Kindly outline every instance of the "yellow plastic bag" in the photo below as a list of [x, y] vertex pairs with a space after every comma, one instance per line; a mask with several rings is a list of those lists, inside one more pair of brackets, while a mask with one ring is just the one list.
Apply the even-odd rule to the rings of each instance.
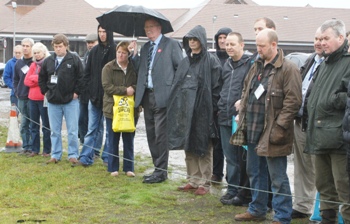
[[114, 101], [113, 111], [113, 115], [112, 128], [114, 132], [134, 132], [136, 128], [135, 129], [134, 118], [134, 96], [127, 96], [113, 95]]

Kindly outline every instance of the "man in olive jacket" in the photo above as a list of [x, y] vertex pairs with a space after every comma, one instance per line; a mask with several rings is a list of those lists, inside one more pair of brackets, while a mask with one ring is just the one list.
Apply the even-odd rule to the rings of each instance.
[[[239, 110], [239, 119], [238, 130], [231, 138], [231, 143], [236, 144], [247, 143], [248, 147], [247, 154], [247, 173], [249, 177], [251, 188], [260, 190], [258, 191], [252, 191], [252, 200], [246, 212], [235, 216], [235, 221], [260, 221], [266, 219], [268, 196], [268, 176], [270, 174], [272, 192], [274, 193], [272, 202], [274, 213], [273, 222], [290, 223], [292, 210], [292, 198], [285, 195], [291, 195], [290, 185], [286, 171], [287, 167], [287, 156], [292, 152], [294, 124], [294, 119], [301, 105], [302, 100], [301, 89], [301, 78], [297, 66], [292, 62], [284, 58], [283, 51], [277, 48], [278, 39], [277, 34], [274, 30], [268, 29], [261, 30], [256, 38], [257, 49], [260, 57], [253, 64], [244, 82], [242, 97]], [[245, 132], [246, 142], [237, 143], [238, 133]]]
[[[350, 56], [347, 52], [348, 48], [347, 41], [345, 38], [345, 24], [340, 20], [328, 20], [323, 23], [321, 27], [322, 46], [324, 51], [325, 60], [320, 66], [318, 72], [313, 79], [314, 84], [307, 102], [308, 118], [307, 138], [306, 143], [305, 152], [311, 154], [315, 154], [316, 183], [316, 187], [320, 194], [320, 209], [322, 218], [322, 222], [335, 223], [339, 204], [331, 203], [327, 201], [347, 203], [349, 199], [349, 181], [346, 169], [346, 150], [348, 146], [343, 140], [342, 131], [342, 121], [345, 111], [347, 95], [347, 88], [350, 78]], [[349, 204], [344, 204], [341, 208], [341, 213], [345, 223], [350, 223], [350, 208]]]

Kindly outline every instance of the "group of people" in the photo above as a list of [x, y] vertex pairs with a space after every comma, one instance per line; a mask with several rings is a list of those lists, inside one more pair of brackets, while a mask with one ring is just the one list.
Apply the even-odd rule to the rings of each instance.
[[41, 69], [43, 62], [50, 54], [46, 46], [39, 42], [34, 44], [34, 40], [30, 38], [25, 38], [21, 41], [21, 45], [17, 45], [14, 49], [14, 57], [8, 61], [5, 67], [4, 74], [4, 80], [6, 84], [11, 90], [10, 101], [12, 105], [16, 106], [21, 113], [21, 127], [20, 132], [22, 140], [23, 154], [33, 157], [39, 155], [41, 142], [40, 135], [40, 117], [42, 122], [43, 144], [43, 151], [42, 156], [46, 157], [50, 156], [51, 150], [50, 127], [45, 99], [45, 97], [41, 92], [38, 83], [38, 75]]
[[[224, 36], [226, 57], [222, 49], [216, 49], [216, 55], [208, 53], [205, 29], [201, 26], [196, 26], [183, 37], [183, 45], [186, 56], [179, 64], [172, 83], [167, 108], [167, 126], [168, 150], [184, 149], [187, 172], [187, 184], [178, 187], [179, 191], [192, 192], [197, 195], [204, 195], [209, 193], [211, 182], [220, 182], [223, 176], [216, 166], [222, 159], [222, 151], [226, 161], [226, 180], [228, 184], [227, 192], [219, 200], [225, 205], [248, 205], [247, 211], [234, 217], [235, 221], [264, 221], [270, 207], [274, 212], [272, 223], [290, 223], [292, 219], [309, 217], [312, 212], [316, 190], [320, 193], [320, 207], [322, 223], [336, 223], [339, 210], [345, 223], [350, 223], [349, 188], [349, 164], [350, 120], [349, 49], [344, 23], [340, 20], [327, 20], [316, 31], [314, 41], [315, 53], [311, 55], [301, 69], [284, 57], [283, 51], [278, 47], [278, 37], [274, 22], [268, 18], [262, 18], [255, 21], [254, 28], [256, 36], [257, 52], [251, 55], [244, 52], [244, 43], [242, 35], [227, 28], [220, 29], [216, 36], [219, 47], [220, 39]], [[295, 191], [294, 202], [287, 173], [287, 156], [294, 151], [295, 168], [294, 185]], [[227, 58], [222, 63], [219, 59], [222, 55]], [[221, 146], [216, 142], [220, 139]]]
[[[161, 24], [157, 19], [151, 17], [145, 21], [144, 30], [149, 41], [138, 51], [137, 43], [122, 41], [116, 45], [113, 40], [113, 33], [98, 25], [97, 35], [87, 35], [86, 42], [91, 46], [82, 63], [79, 57], [68, 50], [69, 42], [64, 34], [56, 34], [51, 42], [55, 53], [51, 56], [44, 45], [26, 37], [14, 50], [23, 53], [22, 57], [16, 56], [8, 65], [13, 64], [13, 81], [5, 83], [15, 91], [11, 97], [11, 104], [18, 98], [18, 109], [22, 115], [21, 130], [24, 153], [34, 157], [40, 153], [40, 116], [42, 121], [44, 141], [43, 156], [52, 156], [46, 163], [58, 163], [62, 158], [62, 140], [61, 136], [62, 118], [66, 121], [68, 136], [68, 159], [72, 166], [91, 166], [99, 156], [103, 143], [104, 121], [106, 126], [103, 160], [112, 176], [119, 176], [119, 140], [123, 138], [123, 172], [130, 177], [134, 177], [134, 132], [114, 132], [112, 127], [114, 102], [113, 95], [134, 96], [135, 104], [135, 123], [137, 123], [139, 108], [143, 109], [148, 143], [154, 166], [153, 173], [144, 175], [143, 184], [161, 183], [167, 179], [169, 150], [184, 149], [187, 172], [187, 184], [178, 187], [179, 191], [192, 192], [196, 195], [204, 195], [210, 192], [211, 183], [220, 183], [224, 176], [223, 167], [226, 160], [226, 170], [227, 192], [219, 199], [225, 205], [248, 206], [247, 212], [234, 216], [235, 221], [264, 221], [270, 207], [274, 212], [273, 223], [290, 223], [292, 218], [305, 218], [311, 214], [316, 190], [320, 193], [320, 209], [323, 223], [336, 223], [339, 208], [345, 223], [350, 223], [349, 188], [350, 134], [350, 57], [344, 22], [335, 19], [326, 21], [316, 30], [314, 41], [314, 52], [300, 69], [285, 57], [279, 46], [275, 23], [267, 17], [257, 19], [254, 24], [257, 51], [251, 55], [244, 51], [244, 40], [241, 34], [228, 28], [221, 28], [216, 35], [216, 53], [210, 53], [207, 49], [206, 29], [198, 24], [183, 37], [183, 47], [177, 41], [163, 35]], [[294, 181], [295, 197], [293, 202], [287, 171], [287, 158], [294, 150]], [[79, 154], [78, 134], [83, 147]]]

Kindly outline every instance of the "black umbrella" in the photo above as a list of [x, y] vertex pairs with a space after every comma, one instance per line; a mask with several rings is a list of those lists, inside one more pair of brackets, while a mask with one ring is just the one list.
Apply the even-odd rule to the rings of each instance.
[[105, 29], [111, 31], [121, 34], [125, 36], [146, 36], [145, 32], [144, 27], [145, 20], [151, 17], [156, 18], [161, 25], [163, 34], [173, 32], [173, 29], [168, 19], [160, 13], [152, 9], [141, 6], [122, 5], [111, 10], [96, 18], [101, 26]]

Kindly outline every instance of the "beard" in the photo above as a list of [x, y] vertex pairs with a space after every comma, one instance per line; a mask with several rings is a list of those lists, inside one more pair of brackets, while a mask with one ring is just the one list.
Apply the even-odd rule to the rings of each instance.
[[273, 54], [273, 52], [272, 48], [269, 48], [266, 53], [262, 54], [259, 53], [260, 58], [264, 60], [265, 61], [266, 60], [270, 60]]

